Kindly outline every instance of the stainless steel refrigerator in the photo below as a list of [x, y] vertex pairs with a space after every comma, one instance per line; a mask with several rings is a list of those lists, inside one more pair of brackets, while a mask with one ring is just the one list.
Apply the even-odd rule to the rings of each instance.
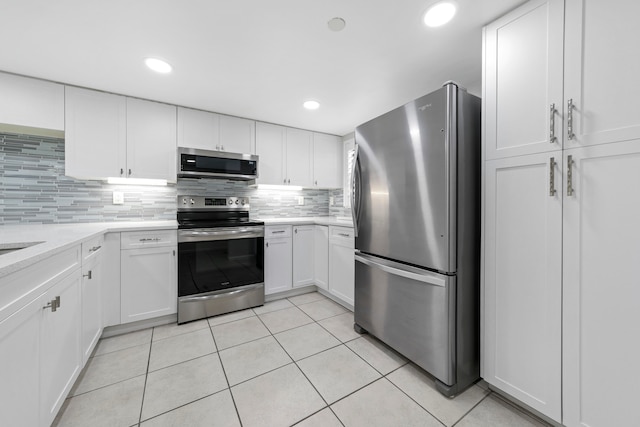
[[356, 233], [355, 278], [355, 329], [360, 332], [366, 331], [392, 347], [435, 377], [437, 389], [444, 395], [454, 396], [479, 379], [479, 352], [480, 138], [480, 99], [449, 82], [440, 89], [359, 126], [355, 131], [356, 153], [352, 187], [352, 208]]

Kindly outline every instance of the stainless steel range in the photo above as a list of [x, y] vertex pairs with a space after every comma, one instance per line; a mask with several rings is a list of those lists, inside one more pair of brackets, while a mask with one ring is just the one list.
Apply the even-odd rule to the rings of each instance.
[[264, 304], [264, 223], [249, 220], [249, 199], [242, 197], [226, 197], [186, 196], [178, 196], [177, 220], [179, 224], [178, 231], [178, 323], [183, 323], [216, 315], [257, 306]]

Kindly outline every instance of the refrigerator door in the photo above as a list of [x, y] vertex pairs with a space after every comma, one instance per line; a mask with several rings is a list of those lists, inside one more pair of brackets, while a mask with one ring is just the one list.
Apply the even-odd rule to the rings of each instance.
[[443, 275], [386, 260], [356, 252], [355, 293], [355, 323], [393, 348], [433, 375], [444, 384], [452, 385], [456, 382], [455, 310], [456, 277]]
[[457, 87], [448, 85], [439, 90], [357, 127], [355, 135], [357, 150], [353, 205], [357, 229], [356, 248], [363, 252], [443, 272], [452, 272], [456, 270], [455, 256], [456, 146], [448, 141], [456, 141], [455, 111]]

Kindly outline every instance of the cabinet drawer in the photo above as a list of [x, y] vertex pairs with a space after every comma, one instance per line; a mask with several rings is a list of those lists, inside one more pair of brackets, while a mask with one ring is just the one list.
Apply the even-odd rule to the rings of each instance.
[[157, 230], [155, 231], [125, 232], [121, 232], [121, 249], [130, 249], [148, 247], [154, 247], [176, 245], [177, 243], [177, 230]]
[[281, 226], [269, 226], [265, 227], [265, 239], [274, 238], [291, 237], [292, 233], [292, 225], [283, 225]]
[[94, 257], [100, 251], [104, 244], [104, 235], [100, 235], [93, 238], [87, 241], [82, 243], [82, 259], [84, 263], [90, 258]]
[[329, 237], [331, 241], [339, 244], [351, 247], [355, 247], [355, 243], [354, 240], [355, 236], [353, 228], [334, 226], [329, 226]]

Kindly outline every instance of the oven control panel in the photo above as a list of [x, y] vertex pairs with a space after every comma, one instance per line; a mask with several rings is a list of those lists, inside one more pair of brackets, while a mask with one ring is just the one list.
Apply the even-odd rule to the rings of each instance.
[[217, 197], [197, 196], [181, 195], [177, 197], [177, 206], [178, 210], [205, 209], [209, 210], [213, 209], [218, 210], [216, 209], [225, 210], [234, 209], [249, 210], [249, 197]]

